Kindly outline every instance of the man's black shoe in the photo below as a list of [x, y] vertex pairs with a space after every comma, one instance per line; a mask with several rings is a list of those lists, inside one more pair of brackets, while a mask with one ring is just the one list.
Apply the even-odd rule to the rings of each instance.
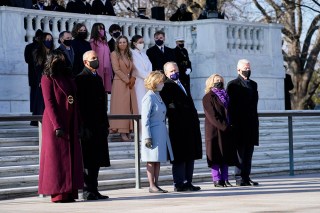
[[260, 184], [257, 182], [251, 180], [251, 178], [248, 182], [252, 185], [254, 186], [258, 186]]
[[83, 195], [83, 199], [86, 200], [98, 200], [99, 199], [94, 193], [90, 192], [84, 192]]
[[108, 199], [109, 197], [105, 195], [103, 195], [98, 192], [96, 192], [95, 195], [96, 195], [98, 199]]
[[240, 180], [236, 180], [236, 185], [239, 186], [251, 186], [251, 183], [248, 181]]
[[195, 186], [191, 184], [185, 184], [184, 187], [186, 190], [187, 191], [198, 191], [202, 189], [198, 186]]
[[175, 186], [174, 189], [175, 192], [180, 192], [187, 191], [187, 190], [184, 186], [180, 186], [179, 188], [179, 186]]

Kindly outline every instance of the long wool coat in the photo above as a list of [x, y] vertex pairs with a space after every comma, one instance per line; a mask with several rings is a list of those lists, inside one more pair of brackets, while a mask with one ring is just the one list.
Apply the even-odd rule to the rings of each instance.
[[259, 122], [257, 109], [258, 101], [258, 96], [257, 83], [250, 79], [248, 83], [251, 89], [246, 86], [243, 78], [239, 74], [238, 78], [237, 78], [229, 82], [227, 87], [227, 91], [230, 98], [229, 109], [231, 122], [236, 139], [237, 144], [243, 145], [248, 144], [246, 145], [259, 146]]
[[[111, 55], [112, 66], [115, 74], [113, 81], [111, 98], [110, 109], [110, 114], [138, 114], [137, 101], [134, 87], [131, 89], [126, 85], [129, 81], [129, 75], [135, 76], [135, 68], [133, 62], [125, 59], [119, 58], [116, 53], [117, 52], [112, 52]], [[131, 120], [110, 120], [110, 129], [115, 129], [122, 133], [129, 133], [130, 130], [133, 130], [133, 124]]]
[[136, 70], [136, 76], [135, 86], [134, 86], [136, 94], [137, 99], [138, 111], [140, 115], [141, 113], [141, 109], [142, 99], [146, 93], [147, 91], [144, 85], [144, 80], [148, 74], [152, 71], [152, 65], [148, 57], [145, 52], [141, 51], [141, 53], [138, 49], [134, 49], [133, 51], [132, 49], [133, 62], [135, 66]]
[[[69, 193], [76, 189], [80, 189], [83, 188], [83, 169], [81, 149], [78, 134], [78, 106], [75, 98], [76, 88], [74, 81], [66, 77], [51, 77], [43, 76], [41, 82], [45, 106], [42, 122], [42, 142], [40, 160], [39, 183], [39, 193], [49, 195], [61, 193]], [[61, 128], [65, 133], [64, 137], [58, 138], [55, 134], [55, 130]], [[73, 98], [73, 103], [71, 100], [71, 95]]]
[[112, 69], [110, 54], [110, 52], [107, 41], [103, 42], [99, 40], [98, 41], [94, 41], [92, 38], [90, 41], [91, 48], [96, 52], [99, 59], [99, 67], [97, 70], [97, 72], [102, 79], [105, 91], [110, 93], [111, 92], [112, 84], [112, 74], [113, 76]]
[[191, 160], [202, 159], [202, 144], [200, 128], [200, 124], [196, 108], [195, 107], [189, 90], [187, 90], [187, 96], [183, 91], [175, 82], [170, 79], [167, 79], [162, 90], [160, 94], [167, 107], [167, 115], [169, 127], [169, 134], [174, 156], [174, 162], [182, 162]]
[[232, 133], [231, 128], [227, 122], [227, 118], [226, 111], [222, 103], [217, 96], [211, 91], [205, 95], [202, 100], [203, 104], [203, 108], [205, 113], [205, 134], [206, 152], [208, 167], [212, 168], [212, 165], [217, 165], [225, 164], [230, 166], [234, 165], [237, 161], [236, 149], [235, 148], [234, 141], [232, 138]]
[[[142, 100], [141, 125], [142, 136], [141, 155], [141, 160], [148, 162], [164, 162], [170, 159], [172, 161], [174, 158], [172, 149], [168, 133], [165, 119], [166, 115], [166, 107], [160, 96], [158, 92], [154, 92], [150, 90], [145, 94]], [[150, 149], [145, 146], [144, 142], [146, 138], [151, 138], [152, 142], [152, 148]]]
[[89, 168], [106, 167], [110, 166], [109, 152], [108, 145], [109, 124], [106, 109], [105, 95], [101, 77], [98, 75], [93, 75], [90, 70], [85, 67], [81, 73], [76, 77], [77, 91], [77, 96], [79, 101], [79, 105], [81, 118], [81, 142], [83, 155], [84, 165], [85, 168]]

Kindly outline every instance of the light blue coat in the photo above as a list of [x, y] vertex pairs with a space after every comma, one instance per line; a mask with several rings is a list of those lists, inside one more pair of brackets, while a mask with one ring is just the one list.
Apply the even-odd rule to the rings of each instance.
[[[142, 100], [141, 123], [142, 140], [141, 145], [141, 160], [145, 162], [165, 162], [169, 159], [167, 155], [169, 153], [170, 161], [174, 160], [173, 155], [172, 149], [165, 121], [166, 117], [166, 107], [160, 96], [158, 92], [154, 92], [150, 90], [145, 94]], [[145, 138], [151, 138], [152, 142], [152, 148], [150, 149], [145, 146]]]

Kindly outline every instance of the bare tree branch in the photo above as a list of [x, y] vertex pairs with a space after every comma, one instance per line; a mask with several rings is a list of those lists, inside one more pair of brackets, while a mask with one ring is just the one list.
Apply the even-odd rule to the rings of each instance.
[[316, 30], [320, 28], [317, 26], [320, 21], [320, 14], [315, 17], [314, 18], [312, 21], [306, 34], [306, 36], [303, 44], [301, 56], [301, 63], [302, 67], [305, 67], [306, 60], [311, 43], [311, 40]]
[[271, 23], [272, 21], [272, 20], [271, 16], [268, 15], [266, 11], [260, 4], [260, 3], [257, 2], [257, 0], [253, 0], [253, 2], [255, 5], [260, 11], [267, 21], [267, 23]]

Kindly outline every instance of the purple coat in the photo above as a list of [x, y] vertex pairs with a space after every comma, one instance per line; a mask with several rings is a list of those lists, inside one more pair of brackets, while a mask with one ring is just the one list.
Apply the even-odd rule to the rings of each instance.
[[[75, 100], [76, 89], [75, 83], [71, 78], [63, 76], [55, 77], [42, 76], [41, 83], [45, 106], [42, 122], [42, 143], [40, 160], [39, 183], [39, 193], [48, 195], [71, 192], [74, 190], [83, 188], [83, 167], [81, 149], [78, 134], [78, 108], [77, 103]], [[55, 129], [61, 128], [66, 133], [59, 139], [55, 134]]]

